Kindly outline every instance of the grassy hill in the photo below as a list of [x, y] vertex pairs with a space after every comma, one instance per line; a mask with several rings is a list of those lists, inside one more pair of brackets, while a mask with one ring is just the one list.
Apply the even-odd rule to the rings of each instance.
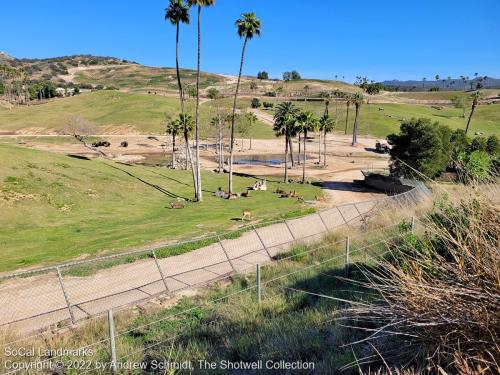
[[[7, 131], [22, 131], [26, 133], [51, 133], [63, 128], [66, 124], [69, 116], [74, 115], [79, 115], [97, 124], [101, 134], [111, 133], [163, 133], [165, 117], [175, 116], [179, 111], [179, 101], [177, 97], [171, 96], [152, 95], [133, 93], [125, 93], [117, 91], [97, 91], [99, 92], [86, 93], [73, 97], [56, 99], [44, 104], [39, 105], [15, 107], [11, 109], [0, 107], [0, 130]], [[208, 126], [210, 118], [216, 115], [215, 103], [208, 102], [201, 105], [202, 136], [211, 135], [214, 130]], [[252, 134], [254, 138], [270, 138], [274, 137], [270, 127], [258, 120], [253, 129]], [[187, 102], [187, 111], [194, 114], [194, 99]], [[242, 108], [249, 107], [249, 99], [242, 99], [237, 104]], [[228, 108], [232, 103], [228, 100], [224, 100], [222, 105]]]
[[[399, 131], [399, 127], [402, 119], [408, 119], [414, 117], [425, 117], [448, 126], [452, 129], [465, 128], [469, 111], [466, 111], [466, 118], [462, 117], [462, 110], [457, 108], [449, 107], [445, 107], [439, 110], [427, 105], [398, 104], [394, 103], [385, 103], [383, 104], [366, 104], [361, 107], [359, 126], [359, 130], [360, 134], [367, 134], [375, 136], [384, 137], [391, 133]], [[478, 106], [472, 120], [470, 130], [471, 134], [477, 132], [481, 132], [487, 135], [495, 134], [500, 137], [500, 105], [496, 104]], [[330, 104], [329, 114], [335, 119], [337, 111], [338, 124], [335, 131], [343, 132], [345, 128], [346, 111], [346, 107], [345, 103], [340, 103], [336, 106], [335, 101]], [[325, 105], [321, 102], [296, 102], [297, 106], [313, 111], [319, 116], [323, 115]], [[348, 132], [352, 133], [355, 111], [354, 106], [351, 105], [349, 111]]]
[[[8, 145], [0, 145], [0, 227], [0, 272], [41, 263], [59, 262], [83, 255], [91, 255], [104, 252], [117, 252], [129, 247], [150, 244], [156, 241], [180, 239], [187, 235], [191, 238], [227, 229], [238, 224], [231, 218], [239, 218], [243, 209], [250, 207], [257, 221], [275, 218], [282, 214], [301, 209], [300, 203], [294, 199], [280, 199], [272, 192], [277, 184], [272, 182], [268, 192], [255, 192], [253, 197], [228, 201], [213, 197], [212, 193], [220, 186], [227, 187], [227, 176], [208, 172], [203, 174], [205, 200], [202, 204], [187, 203], [184, 210], [170, 210], [169, 203], [176, 200], [175, 196], [190, 198], [193, 196], [190, 172], [137, 166], [128, 166], [104, 160], [80, 160], [66, 156]], [[291, 187], [308, 200], [321, 192], [318, 187], [297, 184]], [[253, 184], [254, 179], [235, 177], [235, 191], [241, 191]], [[163, 193], [138, 179], [157, 185], [169, 193]]]

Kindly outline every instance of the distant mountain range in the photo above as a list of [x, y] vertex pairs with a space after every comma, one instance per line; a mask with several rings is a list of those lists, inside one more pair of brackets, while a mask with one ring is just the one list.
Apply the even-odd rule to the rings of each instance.
[[398, 80], [388, 80], [380, 82], [386, 86], [390, 86], [402, 91], [427, 91], [433, 88], [438, 88], [442, 91], [467, 90], [477, 89], [477, 83], [481, 83], [483, 88], [489, 88], [496, 89], [500, 88], [500, 79], [488, 77], [484, 78], [478, 77], [464, 81], [460, 78], [449, 79], [438, 80], [440, 81], [432, 80], [421, 81], [413, 80], [408, 80], [404, 81]]

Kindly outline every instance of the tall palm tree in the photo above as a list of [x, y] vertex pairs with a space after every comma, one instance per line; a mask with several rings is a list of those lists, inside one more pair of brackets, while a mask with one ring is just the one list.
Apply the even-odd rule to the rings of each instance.
[[424, 77], [422, 79], [422, 88], [425, 89], [425, 83], [427, 79], [428, 78]]
[[195, 149], [196, 171], [196, 175], [197, 185], [195, 194], [197, 201], [203, 201], [202, 192], [201, 170], [200, 165], [200, 152], [199, 117], [199, 111], [200, 99], [199, 95], [200, 81], [201, 48], [201, 10], [203, 6], [207, 7], [215, 4], [215, 0], [186, 0], [190, 6], [197, 6], [197, 34], [198, 38], [197, 51], [197, 64], [196, 87], [196, 97], [195, 120]]
[[[322, 92], [321, 91], [320, 96], [323, 100], [325, 105], [324, 115], [322, 116], [328, 116], [329, 112], [329, 107], [330, 101], [332, 96], [330, 92]], [[320, 128], [319, 135], [319, 140], [318, 144], [319, 154], [319, 165], [321, 162], [321, 134], [322, 132]]]
[[251, 13], [243, 13], [240, 19], [236, 20], [235, 24], [237, 28], [237, 32], [240, 38], [244, 38], [240, 63], [239, 73], [234, 97], [232, 113], [230, 147], [229, 182], [229, 188], [228, 186], [229, 193], [232, 193], [233, 187], [233, 183], [232, 179], [233, 173], [233, 161], [234, 141], [235, 121], [235, 117], [237, 98], [242, 74], [246, 48], [248, 41], [252, 39], [255, 35], [260, 36], [261, 22], [252, 11]]
[[300, 112], [298, 108], [294, 106], [294, 104], [290, 102], [284, 102], [278, 105], [274, 117], [274, 130], [277, 137], [281, 136], [285, 136], [285, 153], [284, 160], [285, 164], [284, 181], [286, 183], [288, 183], [288, 150], [290, 135], [292, 132], [292, 130], [295, 126], [298, 116]]
[[327, 133], [329, 133], [333, 131], [334, 127], [334, 123], [333, 119], [330, 118], [328, 112], [325, 112], [325, 113], [321, 118], [319, 121], [320, 127], [320, 131], [324, 132], [323, 133], [323, 166], [326, 167], [326, 137]]
[[248, 122], [249, 128], [248, 134], [249, 136], [249, 143], [250, 145], [249, 150], [253, 149], [252, 148], [252, 129], [254, 125], [258, 119], [256, 115], [253, 112], [249, 112], [245, 114], [245, 117]]
[[[183, 0], [170, 0], [169, 7], [165, 9], [165, 20], [169, 20], [172, 24], [176, 26], [176, 70], [180, 101], [181, 111], [181, 115], [185, 115], [184, 106], [184, 92], [180, 76], [179, 57], [179, 45], [180, 23], [189, 24], [190, 20], [189, 13], [189, 9], [186, 5]], [[187, 168], [187, 163], [190, 162], [193, 179], [193, 183], [195, 194], [195, 199], [198, 186], [198, 181], [191, 152], [189, 137], [189, 130], [184, 127], [183, 132], [184, 139], [186, 146], [186, 170]]]
[[440, 86], [439, 85], [439, 83], [440, 77], [438, 73], [436, 76], [435, 74], [436, 83], [436, 87]]
[[481, 99], [482, 93], [478, 90], [471, 95], [472, 101], [472, 105], [471, 110], [467, 123], [465, 131], [465, 135], [468, 132], [471, 120], [472, 117], [476, 107], [479, 103], [480, 97]]
[[347, 95], [346, 98], [346, 115], [345, 126], [345, 130], [344, 134], [347, 135], [348, 124], [349, 112], [350, 105], [352, 102], [352, 97], [351, 95]]
[[364, 97], [363, 93], [359, 91], [352, 95], [351, 100], [352, 102], [355, 106], [355, 119], [353, 129], [352, 147], [357, 145], [358, 121], [358, 120], [360, 109], [364, 101]]
[[302, 183], [306, 183], [306, 168], [307, 162], [306, 147], [307, 135], [309, 131], [313, 131], [318, 128], [319, 122], [316, 116], [310, 111], [300, 112], [297, 117], [297, 123], [296, 121], [297, 126], [303, 134], [303, 145], [302, 164], [303, 168]]
[[167, 122], [166, 125], [166, 133], [172, 136], [172, 168], [175, 169], [176, 157], [175, 158], [176, 144], [176, 138], [179, 133], [183, 130], [183, 127], [181, 123], [180, 118], [176, 118], [178, 119], [173, 119]]
[[[194, 125], [194, 121], [191, 115], [187, 114], [179, 114], [179, 121], [183, 131], [184, 135], [186, 151], [185, 159], [186, 157], [185, 166], [186, 170], [187, 168], [188, 158], [192, 163], [192, 158], [191, 158], [189, 138], [192, 136]], [[193, 172], [193, 176], [195, 179], [195, 175]], [[192, 168], [192, 171], [194, 171], [194, 168]], [[195, 198], [196, 200], [196, 196], [195, 194]]]

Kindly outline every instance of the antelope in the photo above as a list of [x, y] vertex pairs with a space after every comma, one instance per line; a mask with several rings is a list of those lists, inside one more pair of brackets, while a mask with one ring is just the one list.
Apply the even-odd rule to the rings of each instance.
[[250, 209], [244, 209], [242, 213], [243, 217], [242, 215], [242, 220], [251, 219], [252, 215], [252, 214]]
[[250, 190], [246, 189], [248, 190], [246, 192], [242, 192], [241, 195], [243, 197], [250, 197], [251, 195]]
[[184, 203], [180, 202], [171, 202], [170, 205], [171, 209], [181, 209], [185, 208], [185, 207]]

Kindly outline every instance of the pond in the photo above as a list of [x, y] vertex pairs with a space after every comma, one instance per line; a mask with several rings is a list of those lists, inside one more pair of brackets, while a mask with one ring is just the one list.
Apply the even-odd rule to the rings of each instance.
[[[233, 160], [234, 164], [239, 165], [256, 165], [279, 166], [285, 162], [285, 154], [255, 154], [253, 155], [234, 155]], [[314, 159], [314, 157], [310, 155], [307, 155], [307, 160]], [[226, 156], [226, 163], [229, 163], [229, 158]], [[293, 159], [297, 160], [297, 156], [295, 154]], [[301, 154], [301, 160], [303, 160], [303, 156]], [[291, 158], [288, 158], [289, 163]]]
[[149, 154], [141, 154], [141, 159], [131, 161], [131, 163], [136, 164], [148, 166], [153, 166], [164, 167], [171, 166], [172, 162], [172, 157], [171, 153], [163, 154], [165, 153], [151, 153]]

